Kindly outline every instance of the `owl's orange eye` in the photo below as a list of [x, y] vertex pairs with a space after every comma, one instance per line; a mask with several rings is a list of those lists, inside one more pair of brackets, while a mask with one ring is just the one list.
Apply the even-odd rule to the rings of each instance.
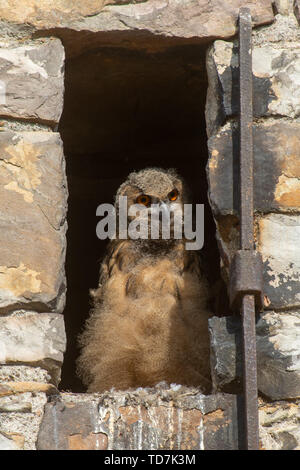
[[151, 200], [150, 196], [143, 194], [142, 194], [137, 197], [136, 202], [139, 204], [145, 205], [147, 207], [150, 205], [151, 201]]
[[177, 189], [173, 189], [168, 195], [169, 200], [172, 201], [176, 201], [178, 197], [178, 193]]

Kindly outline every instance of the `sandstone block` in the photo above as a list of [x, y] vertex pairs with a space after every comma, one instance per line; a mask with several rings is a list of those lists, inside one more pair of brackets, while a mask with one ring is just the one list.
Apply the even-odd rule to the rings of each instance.
[[33, 45], [25, 45], [10, 48], [0, 43], [0, 115], [17, 118], [45, 121], [51, 123], [56, 123], [59, 121], [63, 107], [64, 79], [64, 49], [59, 39], [52, 38], [37, 42]]
[[[0, 367], [0, 384], [4, 384], [7, 385], [13, 383], [29, 383], [48, 384], [51, 379], [48, 371], [40, 367], [36, 367], [25, 365], [5, 365], [1, 364]], [[1, 396], [1, 390], [0, 393]]]
[[[257, 213], [256, 220], [256, 246], [262, 253], [264, 264], [264, 293], [269, 299], [266, 305], [269, 309], [300, 305], [300, 299], [298, 285], [300, 273], [300, 265], [298, 245], [299, 235], [299, 216], [294, 213], [300, 211], [300, 144], [299, 135], [300, 127], [299, 123], [281, 122], [258, 124], [253, 125], [254, 155], [254, 174], [253, 178], [254, 192], [254, 209]], [[209, 158], [207, 169], [210, 201], [217, 224], [217, 235], [225, 276], [227, 276], [233, 253], [239, 248], [239, 175], [238, 132], [236, 125], [227, 126], [219, 133], [211, 137], [208, 142]], [[271, 211], [287, 213], [286, 214], [260, 215]]]
[[[261, 314], [256, 324], [258, 388], [263, 394], [275, 400], [295, 398], [300, 397], [300, 339], [299, 328], [300, 314], [295, 312], [286, 312], [278, 313], [271, 311]], [[209, 322], [209, 328], [211, 337], [212, 359], [212, 369], [213, 379], [216, 389], [228, 389], [240, 385], [242, 374], [242, 364], [241, 321], [239, 316], [221, 318], [213, 317]]]
[[[262, 212], [278, 211], [287, 212], [300, 210], [300, 124], [296, 122], [282, 122], [276, 122], [253, 125], [254, 171], [253, 175], [254, 195], [254, 210]], [[208, 140], [209, 159], [207, 169], [210, 200], [215, 216], [233, 214], [237, 215], [239, 211], [239, 179], [238, 128], [233, 124], [226, 127]]]
[[2, 444], [10, 449], [14, 449], [35, 450], [37, 437], [38, 432], [43, 415], [44, 407], [47, 401], [47, 397], [44, 393], [36, 392], [26, 392], [10, 397], [5, 397], [0, 400], [0, 450]]
[[[54, 385], [49, 383], [31, 382], [16, 382], [6, 381], [5, 383], [0, 382], [0, 397], [30, 392], [35, 393], [40, 392], [45, 393], [48, 395], [55, 394], [59, 393], [57, 389]], [[64, 347], [64, 337], [62, 343], [62, 347]]]
[[[0, 317], [0, 364], [24, 364], [40, 366], [48, 370], [52, 378], [52, 381], [57, 385], [60, 378], [60, 370], [66, 345], [66, 340], [63, 316], [59, 314], [35, 313], [25, 313], [27, 314]], [[48, 392], [46, 384], [38, 384], [34, 382], [28, 383], [7, 383], [1, 384], [0, 395], [4, 396], [27, 391], [40, 392]]]
[[[236, 21], [239, 7], [246, 3], [241, 0], [227, 0], [225, 8], [222, 0], [213, 0], [209, 2], [205, 0], [172, 1], [166, 2], [164, 0], [132, 1], [127, 2], [123, 1], [90, 0], [76, 4], [71, 3], [66, 0], [53, 0], [49, 2], [37, 0], [26, 0], [20, 3], [16, 0], [0, 0], [0, 19], [16, 23], [28, 23], [39, 29], [45, 29], [59, 27], [81, 30], [106, 31], [145, 31], [159, 35], [178, 37], [199, 37], [203, 38], [222, 37], [230, 37], [236, 33]], [[263, 24], [272, 21], [273, 15], [271, 0], [248, 0], [247, 5], [251, 8], [254, 24]]]
[[65, 164], [61, 140], [59, 134], [44, 132], [31, 132], [17, 133], [6, 131], [0, 133], [0, 231], [2, 243], [0, 250], [0, 311], [4, 312], [21, 308], [61, 312], [64, 308], [65, 296], [65, 274], [64, 270], [67, 194], [65, 171]]
[[293, 11], [293, 0], [275, 0], [274, 3], [276, 10], [279, 14], [283, 15], [287, 15], [291, 12]]
[[264, 294], [268, 296], [270, 301], [269, 308], [277, 308], [295, 306], [300, 306], [300, 300], [299, 286], [300, 278], [300, 253], [299, 249], [300, 225], [300, 216], [293, 215], [271, 214], [264, 217], [259, 220], [259, 237], [258, 248], [262, 255], [264, 264]]
[[[300, 77], [300, 48], [280, 48], [267, 44], [260, 47], [253, 47], [252, 58], [253, 80], [253, 111], [255, 117], [268, 116], [285, 116], [293, 118], [300, 116], [300, 93], [299, 89]], [[237, 45], [231, 42], [215, 41], [208, 54], [207, 65], [209, 85], [206, 113], [207, 127], [209, 136], [216, 132], [228, 117], [237, 115], [239, 103], [239, 70]]]
[[212, 317], [209, 321], [209, 326], [211, 350], [211, 367], [213, 386], [215, 390], [228, 390], [232, 392], [238, 391], [242, 392], [242, 376], [243, 372], [242, 365], [242, 328], [240, 318], [232, 315], [227, 317]]
[[0, 397], [0, 413], [3, 412], [20, 413], [24, 413], [31, 412], [32, 410], [32, 406], [30, 402], [31, 401], [24, 401], [18, 397], [13, 397], [8, 396], [4, 397]]
[[0, 449], [1, 451], [6, 450], [20, 450], [20, 448], [13, 438], [9, 435], [5, 433], [0, 433]]
[[[299, 242], [300, 215], [269, 214], [262, 217], [256, 217], [256, 248], [261, 252], [263, 260], [263, 292], [265, 299], [264, 307], [270, 309], [299, 307], [300, 303], [299, 285], [300, 275]], [[217, 222], [218, 231], [217, 238], [221, 256], [221, 265], [223, 274], [226, 281], [229, 282], [229, 268], [234, 253], [239, 247], [239, 227], [238, 218], [231, 216], [226, 216], [220, 218]]]
[[196, 389], [189, 389], [179, 386], [174, 386], [171, 390], [145, 389], [140, 389], [129, 392], [112, 392], [101, 395], [91, 395], [61, 394], [60, 401], [48, 403], [45, 408], [45, 412], [38, 437], [37, 448], [43, 450], [53, 450], [57, 449], [74, 450], [112, 450], [161, 450], [175, 449], [186, 450], [215, 449], [238, 449], [239, 432], [237, 424], [238, 408], [238, 398], [230, 395], [221, 394], [206, 396], [199, 394]]
[[285, 402], [261, 403], [259, 410], [260, 436], [262, 449], [271, 450], [300, 450], [300, 430], [298, 425], [300, 416], [300, 405], [299, 400], [292, 402]]

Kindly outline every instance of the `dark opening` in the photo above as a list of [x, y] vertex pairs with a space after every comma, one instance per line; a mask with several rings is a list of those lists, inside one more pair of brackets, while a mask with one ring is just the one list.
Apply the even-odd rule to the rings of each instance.
[[205, 240], [204, 253], [209, 281], [212, 285], [219, 277], [219, 257], [215, 237], [215, 228], [207, 198], [207, 185], [205, 168], [207, 161], [206, 133], [204, 112], [207, 87], [205, 64], [206, 47], [198, 44], [170, 45], [162, 39], [159, 44], [161, 49], [147, 47], [139, 48], [128, 46], [94, 46], [92, 50], [67, 58], [66, 65], [65, 98], [64, 110], [59, 129], [63, 140], [67, 164], [69, 195], [66, 270], [68, 291], [65, 317], [67, 337], [67, 350], [62, 371], [61, 389], [76, 392], [85, 391], [75, 372], [75, 361], [78, 355], [77, 336], [82, 329], [90, 309], [89, 289], [97, 286], [100, 261], [104, 253], [107, 242], [97, 239], [95, 230], [98, 219], [96, 215], [96, 207], [103, 202], [113, 202], [113, 195], [130, 171], [144, 168], [148, 166], [173, 167], [188, 181], [195, 201], [205, 203]]

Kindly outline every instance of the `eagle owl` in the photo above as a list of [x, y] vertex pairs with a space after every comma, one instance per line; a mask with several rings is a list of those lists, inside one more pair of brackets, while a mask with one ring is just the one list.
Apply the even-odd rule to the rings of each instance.
[[[88, 387], [88, 392], [102, 392], [114, 388], [119, 390], [140, 387], [152, 386], [162, 381], [190, 386], [198, 386], [204, 393], [210, 390], [210, 373], [208, 319], [211, 315], [207, 307], [208, 295], [208, 286], [200, 270], [197, 252], [185, 249], [185, 240], [176, 238], [164, 239], [120, 239], [117, 234], [115, 239], [110, 240], [106, 256], [101, 264], [99, 285], [97, 289], [91, 292], [93, 299], [93, 308], [84, 330], [79, 339], [81, 354], [77, 362], [79, 376]], [[118, 196], [127, 196], [128, 207], [136, 203], [144, 205], [146, 210], [154, 202], [161, 204], [168, 210], [174, 201], [182, 206], [189, 201], [188, 192], [182, 179], [172, 170], [150, 168], [137, 172], [132, 172], [117, 191], [115, 207], [118, 214]]]

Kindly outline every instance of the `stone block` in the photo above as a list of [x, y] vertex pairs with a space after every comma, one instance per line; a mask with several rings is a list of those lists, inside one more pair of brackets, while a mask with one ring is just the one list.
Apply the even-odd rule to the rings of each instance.
[[32, 120], [38, 120], [53, 124], [59, 122], [63, 107], [64, 79], [64, 49], [59, 39], [52, 38], [38, 41], [32, 44], [23, 45], [16, 47], [8, 47], [0, 42], [0, 115], [12, 118], [18, 118]]
[[274, 0], [274, 4], [275, 6], [276, 12], [282, 15], [287, 15], [291, 12], [293, 11], [293, 0]]
[[112, 392], [101, 395], [91, 395], [61, 394], [59, 400], [48, 403], [45, 408], [45, 412], [38, 436], [37, 446], [38, 450], [53, 450], [57, 449], [68, 450], [165, 450], [238, 449], [240, 436], [237, 422], [240, 411], [239, 397], [223, 394], [207, 396], [202, 395], [195, 389], [189, 389], [177, 385], [169, 390], [157, 387], [153, 389], [141, 389], [125, 392]]
[[[27, 313], [25, 314], [0, 317], [0, 364], [31, 365], [35, 365], [40, 366], [48, 370], [54, 383], [58, 384], [60, 377], [60, 370], [62, 363], [66, 344], [66, 340], [63, 316], [59, 314], [35, 313]], [[4, 396], [13, 393], [24, 392], [29, 390], [46, 392], [45, 384], [27, 383], [20, 382], [18, 390], [18, 383], [4, 383], [1, 385], [0, 394]]]
[[48, 384], [51, 378], [47, 370], [40, 367], [36, 367], [25, 365], [5, 365], [1, 364], [0, 367], [0, 384], [16, 383], [29, 383]]
[[29, 310], [62, 312], [64, 307], [66, 282], [64, 269], [67, 196], [65, 165], [62, 144], [59, 134], [47, 132], [29, 132], [19, 133], [5, 131], [0, 133], [0, 233], [2, 242], [0, 250], [0, 311], [4, 313], [12, 310], [24, 308]]
[[0, 398], [0, 449], [5, 447], [9, 450], [15, 450], [19, 449], [26, 450], [35, 450], [37, 437], [38, 432], [43, 415], [45, 405], [47, 401], [46, 394], [39, 392], [27, 392], [8, 397]]
[[5, 397], [0, 397], [0, 414], [1, 412], [24, 413], [31, 412], [32, 410], [32, 406], [30, 400], [29, 402], [24, 401], [19, 397], [15, 397], [7, 396]]
[[[53, 384], [40, 382], [33, 382], [29, 381], [23, 382], [18, 382], [8, 381], [2, 382], [0, 376], [0, 397], [2, 397], [24, 393], [30, 392], [33, 393], [37, 393], [41, 392], [50, 395], [57, 394], [58, 392], [57, 388]], [[62, 347], [64, 344], [64, 337], [62, 340]], [[61, 331], [59, 335], [63, 336]], [[50, 376], [48, 380], [52, 379]], [[17, 365], [12, 367], [18, 367]], [[20, 366], [24, 368], [26, 366]], [[52, 331], [49, 332], [52, 333]]]
[[[300, 398], [300, 335], [299, 331], [300, 317], [299, 312], [286, 312], [278, 313], [271, 311], [261, 314], [256, 324], [258, 389], [265, 395], [274, 400]], [[241, 340], [242, 330], [240, 316], [219, 318], [215, 317], [209, 320], [209, 328], [211, 339], [212, 361], [212, 372], [213, 380], [216, 390], [229, 389], [241, 384], [242, 370], [242, 344]]]
[[[253, 112], [255, 117], [270, 116], [284, 116], [296, 119], [300, 114], [300, 48], [294, 48], [280, 47], [267, 44], [259, 47], [253, 47], [252, 58], [253, 82]], [[217, 132], [219, 126], [225, 122], [226, 118], [237, 115], [239, 111], [239, 62], [237, 45], [232, 42], [215, 41], [211, 47], [207, 57], [207, 65], [209, 84], [206, 112], [207, 127], [209, 136]]]
[[298, 0], [294, 0], [293, 6], [294, 8], [294, 13], [299, 24], [300, 24], [300, 1]]
[[211, 350], [211, 368], [213, 387], [215, 391], [226, 390], [233, 392], [237, 391], [242, 392], [242, 330], [240, 318], [233, 316], [225, 317], [212, 317], [209, 321], [209, 327]]
[[5, 433], [0, 433], [0, 449], [1, 451], [6, 450], [20, 450], [20, 448], [13, 438], [13, 437]]
[[[298, 308], [300, 304], [299, 284], [300, 276], [299, 241], [300, 233], [300, 215], [270, 214], [262, 217], [256, 217], [255, 229], [256, 249], [260, 251], [263, 259], [263, 285], [264, 305], [266, 309], [291, 308]], [[220, 249], [222, 273], [226, 282], [229, 283], [229, 269], [234, 253], [239, 247], [239, 227], [238, 218], [231, 216], [223, 216], [217, 222], [217, 235], [218, 245]]]
[[300, 294], [299, 290], [300, 274], [300, 252], [299, 248], [300, 232], [300, 215], [295, 215], [271, 214], [264, 217], [259, 220], [259, 235], [258, 248], [262, 255], [264, 267], [264, 294], [268, 296], [270, 303], [268, 308], [286, 308], [300, 305]]
[[260, 436], [261, 442], [261, 448], [264, 450], [300, 450], [300, 430], [299, 426], [300, 412], [300, 404], [298, 399], [292, 402], [283, 402], [261, 403], [259, 409]]
[[[254, 162], [253, 180], [254, 190], [254, 210], [261, 212], [279, 211], [286, 212], [300, 210], [300, 122], [276, 122], [253, 125], [253, 140]], [[209, 188], [209, 196], [215, 216], [239, 214], [239, 163], [238, 144], [239, 138], [237, 126], [233, 125], [227, 126], [217, 134], [208, 139], [209, 159], [207, 169]]]
[[[262, 253], [264, 264], [264, 294], [268, 296], [270, 304], [265, 305], [270, 309], [300, 305], [300, 298], [298, 286], [300, 273], [300, 263], [298, 246], [300, 217], [294, 213], [300, 211], [300, 127], [299, 123], [281, 122], [259, 124], [253, 125], [254, 154], [254, 209], [257, 213], [256, 235], [256, 246]], [[209, 158], [207, 169], [210, 201], [217, 224], [218, 231], [217, 235], [222, 262], [226, 269], [228, 276], [228, 270], [234, 251], [239, 248], [239, 174], [238, 133], [237, 127], [233, 124], [226, 127], [218, 134], [208, 140]], [[260, 215], [274, 211], [287, 214]]]
[[[236, 32], [236, 23], [239, 7], [245, 4], [244, 0], [227, 0], [225, 9], [223, 0], [213, 0], [209, 2], [205, 0], [172, 1], [166, 2], [162, 0], [132, 1], [114, 0], [110, 1], [104, 0], [90, 0], [75, 4], [65, 0], [53, 0], [48, 2], [37, 0], [26, 0], [20, 3], [16, 0], [1, 0], [0, 5], [0, 18], [9, 22], [22, 24], [26, 23], [32, 25], [37, 29], [62, 28], [107, 32], [112, 31], [137, 31], [153, 33], [159, 35], [178, 37], [198, 37], [202, 38], [223, 37], [232, 37]], [[248, 0], [247, 4], [251, 9], [254, 25], [264, 24], [273, 20], [273, 14], [271, 0]]]

